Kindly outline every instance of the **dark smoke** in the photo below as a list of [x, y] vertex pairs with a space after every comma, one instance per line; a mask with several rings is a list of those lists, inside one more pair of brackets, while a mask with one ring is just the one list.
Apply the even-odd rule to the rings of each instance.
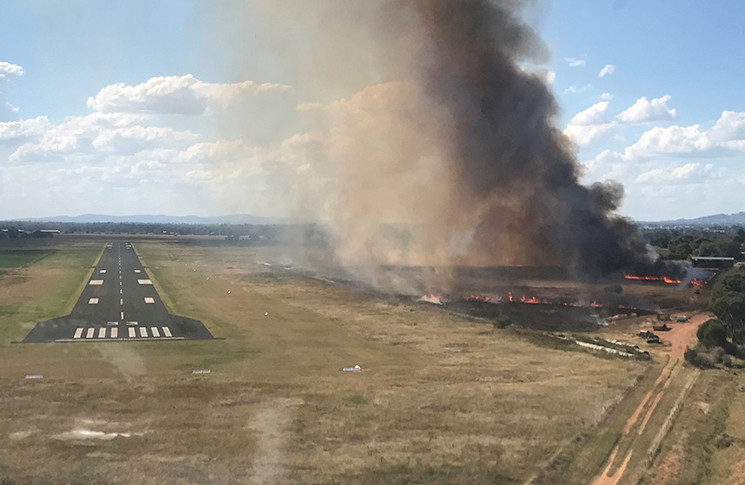
[[401, 0], [388, 7], [388, 17], [400, 42], [410, 42], [412, 29], [419, 31], [418, 38], [422, 39], [411, 61], [414, 81], [430, 101], [444, 108], [448, 116], [455, 190], [451, 206], [459, 208], [448, 215], [453, 223], [471, 208], [481, 214], [471, 229], [468, 253], [483, 256], [480, 260], [491, 261], [490, 255], [500, 254], [512, 264], [529, 265], [560, 265], [571, 268], [583, 276], [596, 277], [623, 272], [645, 275], [678, 276], [682, 269], [667, 264], [649, 252], [632, 223], [615, 213], [623, 197], [623, 188], [619, 183], [594, 184], [589, 187], [580, 184], [581, 167], [567, 138], [555, 126], [557, 103], [549, 88], [542, 80], [520, 68], [519, 62], [544, 57], [546, 50], [536, 35], [520, 18], [525, 2], [505, 0]]

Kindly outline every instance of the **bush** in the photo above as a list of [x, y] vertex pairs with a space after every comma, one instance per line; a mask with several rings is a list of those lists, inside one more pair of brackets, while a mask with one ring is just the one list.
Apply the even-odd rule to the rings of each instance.
[[698, 339], [701, 344], [707, 347], [731, 347], [727, 339], [727, 331], [724, 325], [719, 320], [711, 319], [698, 326], [697, 335]]
[[712, 361], [706, 354], [700, 353], [694, 349], [687, 348], [684, 354], [684, 358], [686, 362], [695, 367], [702, 369], [708, 369], [713, 368], [715, 364]]
[[507, 317], [498, 317], [493, 323], [494, 327], [499, 329], [503, 329], [511, 325], [512, 325], [512, 321]]

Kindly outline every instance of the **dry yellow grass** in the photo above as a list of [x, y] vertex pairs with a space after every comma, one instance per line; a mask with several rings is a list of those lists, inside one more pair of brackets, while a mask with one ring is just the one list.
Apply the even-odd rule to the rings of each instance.
[[[402, 303], [272, 271], [260, 265], [263, 249], [190, 246], [150, 240], [135, 245], [173, 312], [201, 319], [220, 340], [199, 342], [1, 346], [0, 358], [0, 478], [43, 483], [470, 483], [521, 483], [543, 466], [562, 446], [604, 417], [607, 405], [618, 401], [648, 364], [554, 348], [519, 332], [494, 330], [491, 325], [456, 317], [426, 306]], [[127, 435], [95, 435], [112, 439], [81, 439], [68, 433], [74, 429]], [[341, 373], [341, 366], [361, 364], [363, 373]], [[26, 381], [23, 374], [45, 373], [43, 381]], [[47, 367], [36, 365], [48, 354], [55, 356]], [[209, 368], [210, 375], [192, 376], [191, 370]]]

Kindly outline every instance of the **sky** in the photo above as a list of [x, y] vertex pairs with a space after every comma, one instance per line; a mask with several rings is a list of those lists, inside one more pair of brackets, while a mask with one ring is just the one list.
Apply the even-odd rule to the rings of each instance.
[[[74, 0], [65, 2], [0, 0], [0, 219], [95, 213], [115, 214], [213, 215], [247, 213], [263, 216], [289, 216], [298, 203], [285, 179], [278, 180], [276, 173], [292, 170], [295, 182], [302, 179], [326, 125], [318, 112], [352, 108], [371, 87], [387, 80], [366, 57], [364, 32], [338, 30], [325, 21], [330, 12], [314, 11], [311, 3], [297, 1], [292, 35], [286, 35], [258, 0], [212, 2], [192, 0], [105, 2]], [[560, 111], [555, 123], [572, 141], [583, 170], [583, 183], [615, 179], [625, 185], [626, 197], [620, 213], [639, 220], [661, 220], [745, 211], [745, 63], [741, 62], [745, 39], [740, 33], [745, 4], [734, 0], [723, 0], [715, 6], [690, 0], [560, 0], [540, 3], [525, 14], [552, 54], [545, 64], [524, 66], [542, 75], [556, 95]], [[323, 39], [306, 39], [296, 33], [303, 29], [353, 37], [348, 50], [326, 50]], [[329, 78], [308, 76], [309, 66], [328, 66]], [[339, 82], [340, 65], [348, 67]]]

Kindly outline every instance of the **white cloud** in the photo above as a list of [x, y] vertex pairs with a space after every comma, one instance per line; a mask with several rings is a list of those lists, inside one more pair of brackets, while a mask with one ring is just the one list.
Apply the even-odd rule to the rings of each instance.
[[565, 58], [568, 63], [570, 67], [586, 67], [587, 61], [584, 59]]
[[5, 62], [0, 61], [0, 80], [3, 79], [15, 76], [19, 76], [23, 75], [24, 71], [21, 66]]
[[671, 95], [666, 95], [660, 98], [653, 99], [650, 101], [645, 97], [640, 98], [633, 105], [618, 116], [619, 120], [626, 123], [639, 123], [665, 121], [671, 121], [677, 118], [677, 111], [668, 107], [667, 102], [671, 99]]
[[606, 75], [610, 75], [614, 73], [616, 68], [614, 65], [609, 65], [604, 66], [603, 68], [599, 73], [598, 77], [601, 78], [605, 77]]
[[600, 124], [605, 122], [605, 116], [609, 103], [606, 101], [602, 101], [577, 114], [569, 123], [573, 125], [591, 125]]
[[130, 155], [146, 149], [161, 147], [182, 146], [186, 143], [194, 141], [198, 136], [190, 132], [177, 131], [170, 128], [141, 125], [147, 120], [147, 116], [122, 113], [95, 113], [86, 116], [69, 118], [59, 125], [47, 127], [38, 141], [27, 143], [21, 146], [10, 156], [10, 160], [17, 163], [52, 160], [61, 161], [71, 159], [82, 159], [93, 160], [106, 155]]
[[713, 172], [713, 165], [709, 164], [703, 165], [699, 163], [689, 163], [682, 166], [676, 167], [670, 167], [662, 169], [658, 168], [642, 173], [635, 179], [635, 183], [642, 184], [662, 183], [663, 184], [682, 184], [699, 183], [706, 177]]
[[564, 90], [564, 94], [576, 94], [581, 93], [591, 88], [593, 84], [586, 84], [588, 85], [580, 86], [574, 85], [569, 87]]
[[252, 81], [230, 84], [206, 83], [198, 80], [191, 75], [180, 76], [154, 77], [139, 85], [131, 86], [120, 83], [105, 87], [94, 97], [88, 99], [87, 105], [96, 111], [107, 113], [119, 112], [196, 115], [204, 114], [210, 108], [231, 103], [253, 95], [261, 95], [271, 93], [284, 93], [292, 89], [290, 86], [269, 83], [259, 84]]
[[606, 117], [607, 110], [609, 105], [609, 101], [601, 101], [576, 115], [569, 123], [563, 133], [570, 138], [574, 144], [580, 147], [584, 147], [605, 137], [619, 132], [620, 126], [616, 121], [607, 122]]
[[43, 116], [35, 118], [18, 121], [4, 122], [0, 123], [0, 142], [14, 142], [25, 141], [32, 138], [39, 138], [47, 131], [50, 125], [46, 116]]
[[619, 131], [619, 124], [615, 122], [591, 125], [568, 125], [564, 131], [564, 134], [570, 138], [574, 144], [580, 147], [585, 147], [606, 137], [614, 134]]
[[613, 95], [610, 95], [612, 94], [605, 92], [607, 93], [603, 93], [600, 97], [600, 99], [605, 101], [609, 101], [613, 99]]
[[630, 158], [639, 158], [657, 155], [690, 155], [694, 154], [703, 155], [713, 155], [717, 152], [721, 153], [721, 149], [709, 139], [705, 130], [701, 129], [700, 124], [687, 127], [674, 126], [666, 127], [655, 127], [644, 133], [636, 143], [625, 150], [625, 157]]

